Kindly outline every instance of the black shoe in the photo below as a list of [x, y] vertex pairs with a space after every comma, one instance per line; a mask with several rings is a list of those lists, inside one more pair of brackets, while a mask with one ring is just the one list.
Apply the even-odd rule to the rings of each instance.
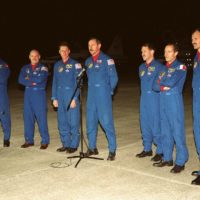
[[107, 160], [114, 161], [115, 159], [116, 153], [114, 152], [109, 152], [109, 154]]
[[48, 145], [49, 144], [41, 144], [40, 149], [45, 150], [43, 149], [47, 149]]
[[199, 171], [193, 171], [191, 175], [196, 176], [200, 175], [199, 174]]
[[69, 148], [67, 151], [67, 153], [73, 153], [77, 151], [77, 148]]
[[86, 153], [84, 154], [88, 157], [92, 155], [98, 155], [99, 153], [97, 148], [93, 149], [88, 149]]
[[8, 140], [4, 140], [3, 147], [9, 147], [10, 145], [10, 141]]
[[151, 161], [153, 161], [157, 162], [162, 160], [162, 158], [163, 154], [156, 154], [155, 156], [151, 158]]
[[25, 142], [22, 146], [21, 144], [21, 148], [27, 148], [31, 146], [34, 146], [34, 143], [29, 143]]
[[172, 160], [170, 161], [165, 161], [161, 160], [161, 161], [157, 163], [153, 163], [153, 166], [160, 167], [169, 166], [173, 166], [173, 161]]
[[183, 166], [180, 166], [176, 164], [175, 165], [170, 171], [172, 173], [179, 173], [185, 169], [185, 168], [184, 164]]
[[200, 185], [200, 175], [198, 175], [197, 178], [192, 181], [191, 184], [196, 185]]
[[152, 156], [152, 150], [150, 151], [142, 151], [141, 153], [137, 154], [136, 153], [136, 157], [141, 158], [149, 156]]
[[59, 148], [55, 151], [61, 152], [68, 151], [70, 149], [67, 147], [61, 147]]

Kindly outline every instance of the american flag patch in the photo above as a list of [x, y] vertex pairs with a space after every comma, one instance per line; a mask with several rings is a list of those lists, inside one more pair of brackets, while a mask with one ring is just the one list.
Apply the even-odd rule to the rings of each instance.
[[47, 71], [48, 73], [48, 68], [44, 66], [41, 68], [41, 71]]
[[179, 69], [185, 71], [187, 68], [185, 65], [180, 65]]
[[107, 60], [108, 65], [114, 65], [115, 64], [113, 59], [108, 59], [110, 60]]
[[75, 68], [77, 69], [81, 69], [82, 67], [80, 63], [76, 63], [78, 64], [75, 64]]

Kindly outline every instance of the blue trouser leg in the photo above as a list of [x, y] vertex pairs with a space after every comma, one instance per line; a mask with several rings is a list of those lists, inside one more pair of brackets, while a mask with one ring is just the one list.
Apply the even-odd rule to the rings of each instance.
[[4, 112], [0, 114], [0, 122], [1, 120], [4, 136], [4, 140], [10, 140], [11, 130], [11, 122], [10, 113], [8, 109], [7, 113], [5, 110]]
[[152, 117], [150, 112], [149, 111], [149, 102], [147, 102], [148, 96], [148, 94], [143, 94], [141, 95], [140, 104], [140, 123], [142, 135], [143, 144], [144, 148], [144, 151], [151, 151], [152, 147], [153, 135], [152, 137], [151, 128], [151, 123], [148, 121], [151, 120], [151, 116]]
[[160, 125], [161, 127], [160, 117], [159, 120], [157, 116], [154, 116], [154, 123], [153, 121], [154, 127], [152, 128], [153, 136], [153, 141], [156, 146], [156, 154], [161, 154], [163, 153], [162, 146], [161, 134], [161, 130]]
[[80, 106], [78, 101], [76, 101], [76, 107], [72, 109], [70, 109], [69, 115], [70, 115], [69, 119], [70, 121], [71, 137], [71, 142], [70, 147], [73, 148], [77, 148], [79, 146], [80, 136], [79, 130], [80, 126]]
[[34, 92], [33, 95], [34, 95], [32, 99], [31, 100], [32, 105], [35, 115], [38, 125], [41, 138], [42, 138], [41, 143], [42, 144], [49, 144], [50, 140], [49, 138], [49, 134], [47, 120], [47, 109], [46, 94], [45, 90], [39, 90], [35, 91], [32, 92]]
[[162, 145], [163, 155], [163, 159], [164, 161], [168, 161], [173, 160], [173, 150], [174, 142], [172, 132], [169, 121], [167, 113], [167, 109], [165, 103], [165, 96], [161, 94], [160, 104], [161, 122], [161, 137]]
[[177, 110], [173, 109], [176, 112], [177, 116], [173, 121], [174, 125], [174, 138], [176, 146], [176, 159], [175, 163], [178, 165], [182, 166], [187, 162], [188, 158], [189, 157], [187, 148], [186, 143], [185, 131], [184, 122], [184, 109], [182, 95], [176, 95], [176, 101], [175, 99], [176, 104], [175, 106]]
[[111, 152], [115, 152], [116, 150], [116, 138], [114, 124], [113, 120], [112, 107], [112, 101], [110, 93], [111, 92], [103, 87], [102, 88], [98, 88], [98, 91], [96, 97], [95, 95], [95, 99], [97, 110], [99, 120], [102, 126], [105, 131], [108, 141], [108, 145], [110, 153]]
[[158, 93], [151, 95], [151, 102], [150, 117], [151, 129], [153, 137], [153, 142], [156, 146], [156, 154], [162, 154], [163, 152], [162, 148], [161, 133], [161, 129], [160, 112], [160, 94]]
[[193, 115], [194, 123], [193, 121], [194, 136], [196, 147], [196, 149], [200, 160], [200, 90], [196, 89], [194, 90], [193, 91]]
[[10, 140], [11, 132], [11, 119], [10, 115], [9, 100], [7, 92], [7, 88], [5, 87], [1, 87], [0, 85], [0, 119], [4, 135], [4, 140]]
[[150, 151], [152, 148], [152, 143], [154, 143], [157, 147], [156, 152], [157, 154], [161, 154], [162, 152], [161, 135], [160, 124], [159, 97], [160, 98], [158, 93], [150, 92], [143, 92], [141, 96], [140, 109], [140, 121], [142, 133], [142, 137], [143, 141], [144, 151]]
[[174, 142], [176, 145], [176, 159], [175, 163], [181, 166], [185, 164], [185, 163], [188, 159], [188, 151], [186, 145], [185, 137], [184, 124], [184, 112], [183, 107], [182, 96], [179, 94], [173, 94], [171, 95], [164, 95], [162, 96], [164, 100], [165, 103], [164, 114], [162, 110], [161, 112], [162, 116], [161, 121], [162, 131], [162, 135], [164, 132], [164, 137], [162, 138], [163, 146], [164, 160], [167, 161], [174, 159], [172, 154], [173, 152]]
[[35, 121], [34, 114], [31, 103], [31, 91], [27, 91], [26, 89], [24, 96], [25, 94], [24, 99], [24, 133], [25, 141], [29, 143], [34, 143], [34, 131], [35, 127], [34, 125]]
[[70, 139], [71, 141], [70, 136], [71, 138], [70, 130], [70, 126], [68, 122], [68, 115], [67, 108], [66, 110], [67, 105], [61, 98], [58, 102], [59, 106], [58, 104], [58, 127], [61, 141], [64, 147], [70, 147], [70, 142], [71, 144]]
[[87, 111], [86, 115], [87, 119], [86, 121], [87, 125], [87, 135], [89, 144], [89, 148], [92, 149], [96, 148], [96, 143], [98, 127], [98, 123], [97, 108], [96, 108], [94, 96], [92, 94], [90, 90], [88, 90], [87, 105]]

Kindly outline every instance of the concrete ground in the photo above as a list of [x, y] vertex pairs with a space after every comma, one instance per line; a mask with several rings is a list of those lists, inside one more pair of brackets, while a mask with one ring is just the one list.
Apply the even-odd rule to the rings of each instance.
[[[192, 129], [191, 82], [187, 82], [184, 95], [185, 105], [186, 125], [187, 143], [189, 150], [190, 157], [188, 162], [184, 171], [176, 175], [170, 173], [170, 167], [159, 168], [153, 167], [149, 157], [140, 159], [135, 157], [135, 154], [143, 150], [139, 122], [139, 93], [140, 89], [137, 81], [124, 77], [120, 81], [113, 103], [114, 111], [115, 124], [117, 135], [118, 148], [116, 161], [110, 162], [106, 160], [108, 154], [107, 143], [105, 135], [99, 126], [98, 142], [99, 156], [105, 160], [82, 159], [77, 168], [74, 167], [78, 159], [67, 159], [68, 154], [56, 152], [56, 149], [61, 146], [57, 128], [57, 122], [56, 113], [52, 108], [50, 104], [51, 87], [48, 87], [48, 109], [48, 118], [51, 141], [49, 148], [45, 150], [40, 150], [40, 137], [36, 125], [35, 138], [35, 146], [27, 149], [19, 148], [24, 141], [23, 134], [23, 91], [19, 89], [16, 85], [10, 87], [9, 92], [11, 104], [12, 122], [12, 129], [11, 148], [6, 148], [0, 147], [0, 200], [58, 200], [62, 199], [73, 200], [154, 200], [165, 200], [169, 199], [178, 200], [196, 200], [200, 198], [200, 186], [194, 186], [189, 183], [195, 178], [191, 176], [191, 172], [199, 168], [199, 163], [194, 143]], [[85, 134], [85, 104], [86, 88], [84, 85], [83, 92], [83, 112], [84, 136]], [[71, 155], [79, 155], [78, 151]], [[84, 143], [84, 149], [86, 152], [86, 147]], [[3, 140], [1, 133], [0, 140]]]

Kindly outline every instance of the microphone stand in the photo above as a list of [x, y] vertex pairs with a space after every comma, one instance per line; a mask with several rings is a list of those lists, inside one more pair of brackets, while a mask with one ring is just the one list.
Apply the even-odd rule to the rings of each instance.
[[83, 152], [83, 139], [85, 142], [83, 132], [83, 127], [82, 110], [82, 91], [81, 93], [82, 85], [83, 74], [84, 74], [83, 72], [80, 77], [79, 75], [77, 78], [77, 85], [71, 98], [69, 103], [67, 107], [67, 111], [70, 109], [70, 105], [79, 87], [80, 91], [80, 123], [81, 127], [80, 134], [81, 150], [80, 149], [79, 155], [75, 156], [70, 156], [66, 158], [68, 159], [75, 158], [79, 158], [79, 159], [76, 164], [75, 167], [76, 168], [82, 159], [86, 158], [90, 159], [103, 160], [105, 159], [102, 158], [87, 156], [87, 154]]

